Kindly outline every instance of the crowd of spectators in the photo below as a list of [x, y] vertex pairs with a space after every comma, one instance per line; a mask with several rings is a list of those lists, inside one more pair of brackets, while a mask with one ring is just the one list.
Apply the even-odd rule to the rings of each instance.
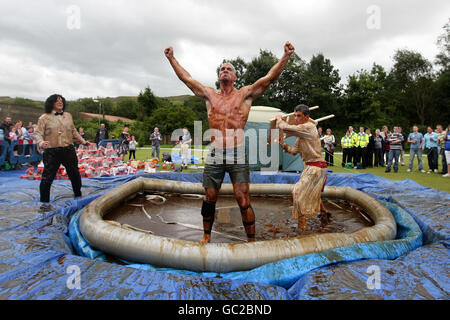
[[[340, 140], [342, 151], [342, 167], [363, 169], [377, 167], [385, 167], [386, 174], [392, 170], [397, 173], [400, 165], [405, 166], [405, 151], [407, 147], [406, 143], [409, 144], [410, 157], [407, 172], [412, 172], [415, 156], [418, 160], [418, 170], [423, 173], [439, 173], [448, 178], [450, 136], [450, 124], [445, 131], [442, 125], [437, 125], [434, 131], [431, 126], [427, 126], [427, 131], [424, 135], [419, 131], [419, 127], [414, 125], [411, 132], [407, 135], [405, 134], [400, 126], [394, 126], [392, 133], [387, 126], [383, 126], [382, 129], [376, 129], [373, 135], [369, 128], [360, 127], [358, 133], [354, 132], [353, 126], [349, 126], [345, 134]], [[325, 160], [329, 166], [334, 166], [334, 151], [337, 145], [337, 141], [331, 133], [331, 129], [327, 129], [325, 136], [322, 132], [322, 128], [319, 126], [318, 131], [325, 154]], [[423, 152], [427, 157], [429, 167], [427, 172], [423, 167], [422, 158]], [[441, 165], [441, 171], [438, 170]]]
[[[0, 125], [0, 138], [1, 142], [0, 147], [0, 153], [1, 155], [5, 147], [9, 147], [13, 142], [21, 140], [22, 144], [18, 144], [14, 147], [13, 154], [16, 157], [23, 154], [27, 157], [30, 157], [32, 148], [34, 130], [36, 129], [37, 125], [30, 122], [25, 126], [23, 125], [23, 121], [19, 120], [13, 121], [11, 117], [6, 117]], [[9, 155], [6, 155], [6, 160], [9, 160]]]

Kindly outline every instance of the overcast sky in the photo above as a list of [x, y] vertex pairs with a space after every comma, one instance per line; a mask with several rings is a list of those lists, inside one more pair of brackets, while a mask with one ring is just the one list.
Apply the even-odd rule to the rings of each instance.
[[243, 57], [247, 61], [258, 55], [260, 48], [270, 50], [280, 57], [286, 40], [290, 41], [303, 59], [309, 60], [313, 54], [322, 52], [340, 72], [342, 79], [362, 68], [369, 69], [374, 61], [389, 69], [392, 65], [392, 57], [396, 49], [405, 48], [416, 50], [432, 61], [437, 53], [436, 40], [450, 16], [450, 0], [368, 1], [364, 0], [268, 1], [244, 1], [182, 0], [160, 1], [127, 0], [122, 1], [0, 0], [0, 96], [22, 97], [42, 100], [56, 91], [68, 98], [134, 96], [148, 85], [158, 97], [191, 93], [179, 80], [162, 52], [169, 45], [173, 45], [175, 57], [194, 77], [206, 85], [214, 86], [216, 68], [223, 58]]

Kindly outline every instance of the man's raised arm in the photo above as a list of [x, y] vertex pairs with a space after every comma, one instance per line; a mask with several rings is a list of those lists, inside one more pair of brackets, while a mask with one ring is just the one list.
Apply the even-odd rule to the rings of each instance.
[[258, 80], [252, 85], [247, 88], [249, 89], [248, 96], [254, 100], [263, 94], [268, 87], [274, 82], [275, 82], [280, 75], [284, 69], [290, 57], [294, 52], [295, 49], [292, 44], [288, 41], [284, 46], [284, 54], [282, 58], [271, 68], [267, 75], [263, 77]]
[[164, 50], [165, 55], [169, 61], [179, 79], [186, 84], [193, 93], [197, 96], [206, 100], [207, 96], [207, 88], [201, 84], [201, 83], [194, 79], [192, 77], [178, 62], [175, 58], [173, 54], [173, 47], [169, 47]]

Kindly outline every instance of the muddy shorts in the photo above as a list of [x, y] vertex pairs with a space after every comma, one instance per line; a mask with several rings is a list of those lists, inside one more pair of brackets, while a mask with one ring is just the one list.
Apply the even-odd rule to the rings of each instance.
[[219, 149], [211, 146], [206, 161], [203, 176], [203, 188], [209, 188], [220, 189], [226, 172], [228, 172], [232, 183], [250, 182], [249, 173], [249, 166], [245, 151], [245, 147], [241, 147], [226, 149]]

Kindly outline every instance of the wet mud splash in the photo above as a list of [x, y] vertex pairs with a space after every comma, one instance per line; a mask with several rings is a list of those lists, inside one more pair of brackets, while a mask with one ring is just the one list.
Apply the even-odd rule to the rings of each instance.
[[[127, 228], [170, 238], [194, 241], [199, 241], [203, 233], [201, 210], [202, 202], [202, 195], [159, 194], [139, 194], [133, 199], [126, 202], [106, 214], [103, 219], [112, 223], [118, 223]], [[342, 200], [324, 200], [325, 207], [331, 214], [331, 222], [322, 228], [319, 218], [312, 218], [307, 221], [307, 230], [299, 235], [297, 231], [297, 220], [291, 219], [293, 205], [291, 197], [283, 196], [252, 196], [251, 202], [255, 212], [256, 220], [256, 241], [279, 239], [291, 237], [300, 237], [316, 233], [351, 233], [374, 224], [365, 211], [353, 204]], [[233, 196], [220, 196], [216, 206], [216, 217], [213, 229], [212, 238], [212, 243], [233, 243], [246, 241], [246, 236], [239, 208]]]

